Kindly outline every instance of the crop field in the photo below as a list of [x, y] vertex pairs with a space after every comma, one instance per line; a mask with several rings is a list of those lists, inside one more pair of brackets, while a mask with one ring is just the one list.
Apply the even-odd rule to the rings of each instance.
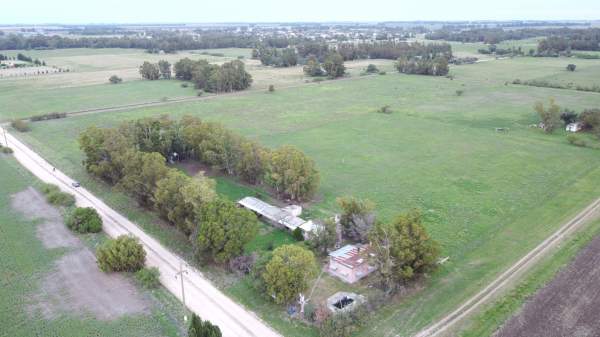
[[[442, 244], [442, 256], [450, 256], [449, 261], [422, 284], [426, 289], [393, 299], [359, 335], [392, 336], [412, 333], [454, 308], [528, 251], [600, 194], [600, 158], [598, 150], [569, 145], [562, 130], [550, 136], [528, 125], [538, 122], [532, 107], [536, 101], [554, 97], [559, 105], [578, 111], [600, 106], [600, 94], [575, 91], [510, 85], [513, 78], [534, 79], [548, 78], [588, 85], [600, 76], [600, 61], [557, 58], [514, 58], [451, 67], [453, 79], [389, 73], [385, 76], [354, 77], [347, 80], [330, 81], [277, 90], [273, 93], [259, 91], [207, 100], [117, 112], [83, 115], [56, 121], [32, 123], [32, 131], [18, 135], [48, 160], [81, 182], [170, 247], [183, 247], [185, 239], [168, 231], [149, 213], [133, 207], [130, 199], [91, 179], [81, 167], [82, 156], [77, 144], [77, 135], [88, 126], [111, 126], [128, 119], [167, 114], [175, 118], [188, 114], [212, 121], [220, 121], [235, 130], [270, 146], [289, 144], [298, 146], [316, 161], [321, 173], [321, 187], [315, 203], [308, 205], [310, 214], [326, 216], [337, 212], [334, 198], [348, 194], [376, 201], [379, 218], [389, 219], [400, 212], [416, 207], [422, 210], [428, 231]], [[290, 336], [307, 335], [307, 329], [290, 327], [276, 310], [252, 294], [246, 280], [221, 284], [226, 291]], [[244, 191], [222, 178], [217, 187], [234, 197]], [[567, 73], [564, 66], [573, 62], [586, 71]], [[386, 104], [390, 106], [392, 114], [380, 114], [375, 111]], [[497, 133], [494, 128], [509, 128], [509, 133]], [[274, 76], [280, 69], [270, 69]]]
[[[39, 220], [28, 220], [11, 207], [11, 195], [22, 191], [31, 185], [37, 185], [37, 181], [12, 158], [0, 154], [0, 185], [2, 189], [0, 196], [0, 253], [0, 281], [2, 285], [0, 289], [0, 316], [1, 336], [26, 337], [41, 335], [48, 336], [166, 336], [178, 337], [180, 329], [171, 320], [167, 314], [172, 311], [173, 300], [162, 290], [156, 290], [152, 298], [162, 297], [160, 309], [155, 307], [146, 313], [129, 315], [114, 319], [99, 319], [87, 314], [64, 312], [55, 312], [50, 319], [43, 315], [56, 306], [54, 302], [38, 304], [38, 299], [47, 296], [58, 298], [65, 295], [61, 293], [51, 294], [46, 291], [47, 275], [54, 275], [55, 263], [68, 254], [65, 248], [45, 248], [36, 234], [36, 227], [47, 225]], [[41, 306], [42, 310], [32, 310]]]

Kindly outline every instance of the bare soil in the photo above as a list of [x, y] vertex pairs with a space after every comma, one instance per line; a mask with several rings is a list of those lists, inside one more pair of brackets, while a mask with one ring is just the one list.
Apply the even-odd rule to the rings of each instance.
[[69, 251], [56, 261], [55, 265], [51, 272], [43, 278], [40, 288], [31, 294], [29, 310], [32, 314], [39, 313], [46, 319], [51, 319], [63, 313], [78, 315], [89, 315], [102, 320], [111, 320], [126, 315], [145, 313], [149, 311], [149, 303], [137, 290], [132, 281], [121, 274], [108, 274], [101, 272], [97, 266], [95, 255], [72, 233], [65, 226], [60, 212], [55, 208], [46, 202], [44, 196], [31, 187], [14, 195], [11, 203], [12, 207], [31, 220], [40, 219], [40, 223], [37, 228], [37, 236], [46, 248], [65, 248]]
[[598, 318], [600, 314], [600, 275], [600, 235], [580, 252], [572, 263], [566, 267], [548, 284], [527, 301], [520, 312], [507, 321], [504, 325], [494, 336], [498, 337], [557, 337], [570, 336], [575, 337], [600, 336], [600, 322]]

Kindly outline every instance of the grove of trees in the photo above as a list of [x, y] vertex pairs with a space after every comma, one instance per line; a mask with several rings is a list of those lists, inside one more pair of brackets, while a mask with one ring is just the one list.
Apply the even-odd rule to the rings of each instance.
[[243, 62], [239, 60], [230, 61], [220, 65], [211, 64], [204, 60], [194, 61], [188, 58], [184, 58], [174, 64], [175, 76], [177, 79], [194, 82], [196, 88], [209, 92], [229, 92], [243, 90], [249, 88], [252, 83], [252, 76], [245, 70], [245, 66]]
[[433, 59], [421, 58], [422, 57], [412, 58], [407, 58], [403, 57], [399, 58], [395, 64], [396, 69], [401, 73], [412, 74], [428, 75], [439, 76], [443, 76], [447, 75], [449, 71], [448, 60], [443, 57], [437, 57]]
[[80, 146], [85, 155], [83, 163], [88, 172], [130, 195], [143, 207], [156, 210], [161, 217], [189, 237], [200, 256], [222, 264], [242, 254], [243, 246], [256, 236], [256, 216], [251, 212], [237, 208], [233, 202], [217, 197], [214, 181], [201, 174], [191, 177], [169, 166], [167, 161], [195, 160], [216, 170], [254, 184], [265, 182], [276, 189], [281, 196], [297, 199], [307, 199], [318, 187], [319, 175], [312, 161], [298, 149], [286, 146], [272, 151], [227, 129], [218, 123], [204, 122], [194, 117], [184, 117], [179, 122], [164, 118], [147, 118], [125, 122], [116, 128], [102, 128], [91, 127], [81, 133], [79, 140]]
[[222, 335], [219, 327], [212, 324], [209, 320], [204, 321], [195, 314], [192, 314], [192, 316], [188, 330], [188, 337], [221, 337]]

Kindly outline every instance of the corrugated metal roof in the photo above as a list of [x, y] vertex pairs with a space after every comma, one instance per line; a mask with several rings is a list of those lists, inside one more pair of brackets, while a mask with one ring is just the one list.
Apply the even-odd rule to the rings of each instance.
[[294, 215], [287, 211], [278, 207], [269, 204], [259, 199], [252, 197], [246, 197], [238, 201], [239, 204], [263, 216], [272, 221], [282, 225], [291, 230], [293, 230], [299, 227], [303, 230], [308, 231], [312, 230], [313, 226], [302, 226], [307, 223], [307, 221]]

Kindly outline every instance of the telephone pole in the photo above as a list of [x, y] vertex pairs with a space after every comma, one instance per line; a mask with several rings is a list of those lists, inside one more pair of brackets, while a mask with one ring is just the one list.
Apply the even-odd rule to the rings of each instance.
[[182, 260], [180, 260], [180, 267], [178, 272], [177, 272], [175, 276], [176, 280], [179, 276], [181, 283], [181, 287], [182, 299], [184, 314], [184, 322], [187, 322], [187, 309], [185, 300], [184, 281], [184, 274], [188, 274], [188, 270], [184, 268], [187, 266], [184, 264]]

